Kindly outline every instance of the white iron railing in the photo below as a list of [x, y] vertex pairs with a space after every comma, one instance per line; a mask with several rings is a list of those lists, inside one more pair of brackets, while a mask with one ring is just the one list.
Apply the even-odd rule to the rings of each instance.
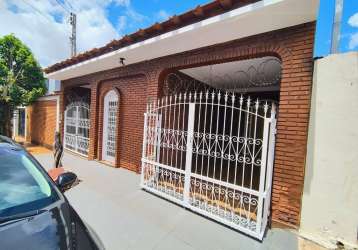
[[65, 130], [64, 137], [64, 146], [66, 149], [84, 156], [88, 156], [89, 140], [89, 129], [90, 125], [89, 112], [89, 105], [84, 102], [73, 102], [67, 106], [65, 111], [64, 132]]
[[141, 181], [141, 187], [147, 190], [238, 230], [257, 238], [262, 239], [267, 225], [271, 200], [271, 188], [275, 142], [276, 112], [275, 104], [243, 97], [227, 93], [187, 93], [171, 96], [167, 96], [153, 103], [148, 104], [145, 115], [142, 166]]

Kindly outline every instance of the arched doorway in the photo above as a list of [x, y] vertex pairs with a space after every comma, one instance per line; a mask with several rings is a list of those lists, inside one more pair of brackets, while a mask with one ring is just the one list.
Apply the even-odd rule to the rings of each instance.
[[64, 93], [65, 101], [64, 122], [64, 148], [68, 150], [86, 157], [88, 157], [89, 149], [89, 144], [90, 140], [89, 136], [90, 128], [90, 102], [90, 85], [82, 85], [70, 88], [66, 88]]
[[88, 156], [89, 143], [90, 113], [90, 109], [89, 104], [83, 101], [75, 101], [70, 103], [70, 104], [66, 106], [65, 115], [65, 121], [64, 130], [65, 134], [64, 139], [64, 145], [66, 149], [75, 152], [84, 156]]
[[113, 89], [105, 95], [104, 100], [103, 124], [103, 131], [102, 154], [102, 160], [106, 161], [112, 164], [115, 164], [116, 142], [117, 117], [118, 106], [119, 104], [119, 99], [117, 94]]

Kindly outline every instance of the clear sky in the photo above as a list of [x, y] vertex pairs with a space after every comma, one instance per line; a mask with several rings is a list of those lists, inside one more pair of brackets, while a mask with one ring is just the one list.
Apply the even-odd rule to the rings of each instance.
[[[330, 53], [332, 31], [332, 27], [334, 16], [335, 0], [321, 0], [319, 13], [317, 21], [315, 44], [315, 57], [325, 56]], [[358, 0], [344, 0], [343, 9], [343, 14], [341, 26], [341, 39], [339, 47], [339, 52], [345, 52], [353, 50], [358, 50]]]
[[[70, 53], [69, 39], [70, 33], [70, 26], [68, 22], [69, 11], [74, 11], [77, 15], [77, 44], [79, 52], [104, 45], [113, 39], [117, 39], [126, 34], [134, 32], [140, 28], [144, 28], [156, 22], [162, 21], [175, 14], [179, 14], [195, 7], [200, 4], [205, 4], [211, 0], [74, 0], [0, 0], [0, 36], [13, 33], [28, 45], [39, 60], [42, 66], [46, 66], [69, 57]], [[342, 27], [342, 42], [340, 46], [342, 51], [353, 50], [358, 50], [358, 0], [344, 0], [344, 7]], [[334, 0], [321, 0], [320, 13], [318, 19], [317, 34], [315, 46], [315, 56], [325, 55], [329, 52], [333, 14]]]
[[118, 28], [121, 34], [128, 34], [134, 32], [140, 28], [147, 27], [156, 22], [162, 21], [176, 14], [180, 14], [186, 11], [194, 8], [198, 5], [203, 4], [210, 2], [210, 0], [140, 0], [131, 0], [130, 3], [129, 8], [124, 7], [113, 2], [109, 5], [107, 9], [108, 17], [111, 23]]

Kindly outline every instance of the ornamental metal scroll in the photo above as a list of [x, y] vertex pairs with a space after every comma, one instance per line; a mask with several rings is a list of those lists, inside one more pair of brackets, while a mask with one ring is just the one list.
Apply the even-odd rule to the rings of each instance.
[[170, 95], [187, 92], [203, 92], [215, 90], [219, 90], [231, 92], [239, 92], [243, 93], [263, 89], [267, 89], [271, 87], [279, 87], [281, 79], [281, 75], [282, 69], [281, 62], [278, 58], [270, 57], [256, 65], [252, 64], [244, 70], [240, 69], [230, 74], [218, 75], [214, 75], [212, 72], [212, 68], [216, 66], [214, 65], [209, 66], [211, 71], [210, 76], [203, 78], [199, 81], [190, 77], [183, 77], [183, 72], [173, 73], [169, 73], [166, 77], [164, 81], [163, 91], [164, 95]]
[[263, 238], [268, 221], [270, 208], [276, 125], [276, 107], [275, 103], [227, 92], [223, 93], [219, 91], [207, 92], [181, 93], [170, 96], [165, 96], [148, 104], [144, 118], [144, 124], [141, 179], [141, 187], [158, 195], [208, 217], [259, 239]]
[[163, 92], [164, 96], [168, 96], [180, 93], [193, 92], [198, 92], [202, 91], [203, 92], [210, 91], [210, 92], [214, 90], [214, 88], [213, 88], [208, 85], [193, 78], [189, 77], [183, 77], [183, 73], [169, 73], [166, 77], [164, 81]]
[[81, 93], [81, 95], [76, 92], [76, 91], [72, 89], [68, 91], [67, 90], [65, 97], [66, 95], [66, 99], [67, 103], [71, 104], [72, 103], [90, 103], [90, 94], [89, 90], [88, 93], [86, 92]]

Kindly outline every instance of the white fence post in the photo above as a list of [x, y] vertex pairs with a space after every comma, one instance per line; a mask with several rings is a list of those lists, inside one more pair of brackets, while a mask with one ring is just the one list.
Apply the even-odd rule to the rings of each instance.
[[79, 117], [78, 119], [79, 115], [79, 108], [77, 105], [76, 110], [76, 126], [75, 124], [76, 128], [75, 143], [75, 149], [78, 153], [78, 126], [79, 120], [78, 122]]
[[143, 160], [144, 159], [146, 158], [146, 154], [147, 140], [147, 129], [148, 115], [146, 112], [144, 115], [144, 122], [143, 139], [142, 157], [142, 163], [141, 176], [141, 185], [143, 188], [144, 182], [144, 165], [146, 164]]
[[264, 127], [263, 131], [262, 150], [261, 160], [260, 173], [260, 178], [258, 204], [257, 214], [256, 233], [259, 234], [261, 233], [261, 230], [265, 230], [265, 229], [262, 224], [262, 218], [264, 221], [268, 219], [263, 217], [263, 209], [262, 211], [264, 199], [265, 183], [265, 175], [267, 167], [266, 163], [267, 157], [268, 140], [270, 135], [269, 134], [269, 129], [270, 121], [271, 119], [266, 117], [267, 108], [267, 104], [265, 104], [265, 110]]
[[64, 148], [67, 148], [66, 143], [67, 145], [67, 141], [68, 139], [66, 135], [67, 133], [66, 134], [67, 122], [67, 108], [64, 113], [64, 125], [63, 130], [64, 134], [63, 136]]
[[263, 226], [266, 227], [267, 223], [268, 216], [269, 216], [271, 200], [272, 180], [273, 168], [274, 160], [275, 148], [276, 126], [276, 107], [274, 103], [272, 103], [271, 114], [270, 124], [269, 137], [269, 145], [267, 161], [266, 182], [265, 192], [266, 196], [265, 195], [264, 212], [264, 216], [263, 214], [264, 221]]
[[156, 158], [155, 158], [157, 162], [160, 162], [160, 154], [161, 136], [161, 121], [162, 117], [161, 114], [158, 114], [156, 117], [156, 133], [155, 140], [156, 144], [155, 154]]
[[195, 107], [195, 103], [189, 103], [188, 124], [187, 136], [186, 155], [185, 172], [184, 193], [183, 192], [184, 200], [184, 205], [187, 206], [189, 205], [190, 187], [191, 172], [192, 154], [193, 139], [194, 129]]
[[13, 112], [13, 136], [12, 136], [14, 140], [15, 138], [18, 134], [18, 130], [19, 118], [19, 111], [16, 107], [15, 110]]

